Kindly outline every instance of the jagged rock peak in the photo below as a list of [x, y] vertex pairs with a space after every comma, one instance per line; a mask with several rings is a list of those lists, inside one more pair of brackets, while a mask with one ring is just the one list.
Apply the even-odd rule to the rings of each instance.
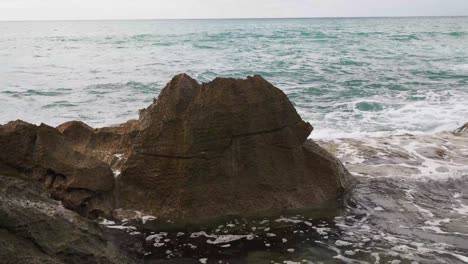
[[314, 144], [306, 141], [313, 128], [310, 124], [302, 120], [284, 93], [258, 75], [245, 79], [217, 78], [210, 82], [200, 84], [185, 73], [173, 78], [161, 92], [157, 100], [140, 114], [141, 130], [122, 170], [120, 199], [123, 207], [138, 209], [163, 217], [179, 219], [183, 222], [195, 222], [227, 215], [254, 215], [260, 212], [277, 212], [285, 209], [318, 208], [336, 200], [348, 187], [348, 173], [341, 163]]

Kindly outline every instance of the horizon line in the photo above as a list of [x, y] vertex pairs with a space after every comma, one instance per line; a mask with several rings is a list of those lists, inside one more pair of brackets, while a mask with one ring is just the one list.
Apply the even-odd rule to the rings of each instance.
[[337, 16], [326, 16], [304, 17], [243, 17], [209, 18], [126, 18], [92, 19], [52, 19], [24, 20], [20, 19], [16, 20], [0, 20], [0, 22], [64, 22], [68, 21], [72, 22], [87, 21], [151, 21], [174, 20], [257, 20], [280, 19], [347, 19], [370, 18], [426, 18], [461, 17], [468, 17], [468, 15], [426, 15], [428, 16], [420, 15], [400, 16]]

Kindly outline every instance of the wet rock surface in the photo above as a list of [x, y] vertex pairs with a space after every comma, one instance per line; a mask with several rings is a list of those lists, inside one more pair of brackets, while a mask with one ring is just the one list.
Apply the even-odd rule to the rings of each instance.
[[85, 263], [117, 263], [141, 263], [131, 256], [138, 255], [137, 251], [131, 252], [126, 251], [125, 247], [121, 247], [113, 241], [115, 237], [120, 236], [119, 243], [123, 245], [123, 241], [129, 241], [123, 233], [119, 234], [114, 232], [113, 235], [103, 231], [100, 226], [63, 207], [61, 203], [52, 199], [40, 183], [32, 179], [0, 175], [0, 263], [15, 264], [74, 263], [78, 264]]

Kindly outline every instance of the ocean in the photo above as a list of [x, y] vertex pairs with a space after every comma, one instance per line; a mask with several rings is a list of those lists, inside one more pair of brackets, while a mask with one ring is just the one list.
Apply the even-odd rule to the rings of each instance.
[[80, 120], [97, 127], [115, 124], [137, 117], [137, 110], [147, 106], [173, 76], [184, 72], [201, 82], [209, 81], [218, 76], [242, 78], [258, 73], [284, 91], [293, 102], [303, 118], [315, 127], [312, 137], [317, 139], [405, 134], [428, 134], [453, 129], [468, 121], [468, 17], [441, 17], [435, 18], [266, 19], [212, 20], [83, 21], [19, 22], [0, 22], [0, 124], [16, 118], [35, 123], [45, 122], [54, 126], [69, 120]]
[[[333, 263], [468, 263], [468, 137], [449, 133], [468, 121], [468, 17], [424, 17], [418, 18], [337, 18], [291, 19], [82, 21], [0, 22], [0, 124], [19, 119], [38, 124], [42, 122], [55, 126], [70, 120], [81, 120], [96, 128], [121, 123], [138, 117], [138, 110], [148, 106], [172, 77], [180, 73], [187, 73], [200, 82], [207, 82], [218, 76], [240, 78], [258, 73], [286, 93], [302, 117], [315, 127], [311, 137], [341, 159], [358, 181], [342, 211], [336, 214], [310, 215], [304, 212], [267, 219], [230, 219], [216, 226], [159, 233], [146, 227], [138, 227], [138, 232], [146, 237], [144, 263]], [[124, 229], [126, 224], [104, 221], [111, 228]]]

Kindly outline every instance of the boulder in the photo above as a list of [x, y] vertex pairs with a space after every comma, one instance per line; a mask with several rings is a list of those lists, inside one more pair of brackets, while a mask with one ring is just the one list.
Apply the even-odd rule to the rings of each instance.
[[175, 76], [162, 91], [155, 103], [141, 111], [138, 134], [123, 166], [119, 187], [119, 207], [135, 209], [167, 219], [184, 223], [198, 223], [225, 216], [255, 216], [295, 209], [310, 209], [333, 208], [339, 205], [337, 201], [351, 185], [350, 175], [340, 162], [313, 142], [306, 142], [313, 126], [302, 120], [285, 94], [258, 75], [244, 79], [218, 78], [209, 83], [199, 84], [186, 74]]
[[113, 241], [117, 234], [108, 234], [97, 224], [89, 221], [75, 213], [66, 209], [57, 201], [50, 199], [48, 194], [40, 183], [29, 178], [6, 176], [0, 175], [0, 262], [6, 264], [78, 264], [93, 263], [97, 264], [126, 263], [130, 264], [144, 262], [136, 260], [136, 252], [126, 252], [126, 248], [118, 247], [123, 243], [122, 239]]
[[90, 213], [102, 213], [111, 214], [113, 207], [113, 201], [112, 192], [114, 188], [114, 180], [112, 172], [108, 165], [92, 157], [84, 155], [72, 149], [63, 135], [55, 128], [42, 124], [38, 126], [21, 121], [14, 121], [0, 127], [0, 146], [2, 150], [0, 154], [0, 173], [17, 176], [26, 175], [34, 179], [41, 181], [56, 199], [62, 200], [65, 206], [86, 215]]

